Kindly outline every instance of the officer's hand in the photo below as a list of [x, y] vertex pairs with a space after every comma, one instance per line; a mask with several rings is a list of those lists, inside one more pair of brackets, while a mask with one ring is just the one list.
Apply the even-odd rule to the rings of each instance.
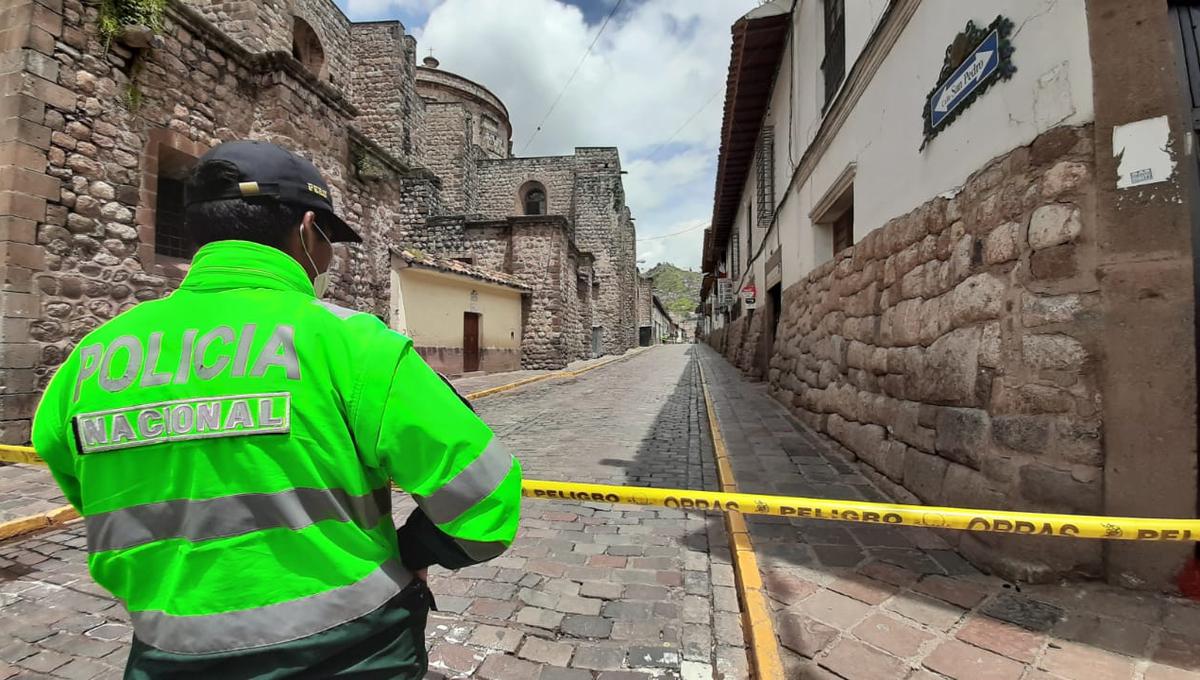
[[426, 583], [428, 579], [428, 569], [421, 569], [415, 572], [416, 578]]

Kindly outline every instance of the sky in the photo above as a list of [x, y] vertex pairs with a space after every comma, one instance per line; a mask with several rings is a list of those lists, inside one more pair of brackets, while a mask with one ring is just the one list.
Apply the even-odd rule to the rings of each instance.
[[[732, 23], [759, 3], [754, 0], [624, 0], [581, 67], [580, 60], [619, 0], [335, 0], [353, 20], [399, 19], [417, 40], [419, 61], [432, 49], [442, 68], [482, 83], [503, 99], [512, 117], [514, 154], [521, 156], [570, 154], [576, 146], [616, 146], [620, 149], [626, 195], [638, 232], [638, 256], [644, 269], [663, 261], [698, 269], [704, 228], [710, 222]], [[562, 89], [578, 65], [579, 71], [569, 86]], [[561, 98], [547, 119], [545, 115], [561, 92]]]

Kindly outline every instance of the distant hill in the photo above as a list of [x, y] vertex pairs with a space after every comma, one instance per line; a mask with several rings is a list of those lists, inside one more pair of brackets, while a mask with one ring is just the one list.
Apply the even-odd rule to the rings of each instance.
[[702, 272], [681, 269], [669, 263], [662, 263], [644, 273], [653, 279], [653, 291], [677, 322], [694, 312], [699, 303], [702, 280]]

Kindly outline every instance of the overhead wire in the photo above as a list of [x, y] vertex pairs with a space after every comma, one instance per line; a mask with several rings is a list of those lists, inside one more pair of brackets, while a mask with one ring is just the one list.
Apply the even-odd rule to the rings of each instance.
[[657, 145], [643, 160], [648, 160], [654, 157], [658, 152], [669, 144], [697, 117], [710, 105], [715, 98], [725, 90], [725, 84], [722, 85], [669, 136], [667, 140]]
[[708, 224], [700, 224], [675, 232], [668, 234], [636, 239], [638, 242], [664, 239], [698, 230], [699, 229], [708, 227]]
[[625, 0], [618, 0], [605, 18], [593, 40], [575, 67], [573, 71], [546, 112], [533, 133], [521, 150], [522, 155], [537, 137], [546, 122], [577, 75], [613, 17]]

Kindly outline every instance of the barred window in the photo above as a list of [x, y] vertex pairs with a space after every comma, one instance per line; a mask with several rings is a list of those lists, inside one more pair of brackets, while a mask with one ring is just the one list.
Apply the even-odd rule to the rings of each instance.
[[824, 24], [825, 54], [821, 66], [824, 77], [824, 108], [828, 107], [841, 84], [845, 75], [846, 50], [845, 43], [845, 19], [844, 0], [824, 0]]
[[740, 230], [735, 230], [731, 241], [732, 245], [731, 256], [730, 274], [731, 278], [735, 280], [739, 278], [740, 274]]
[[758, 221], [759, 227], [768, 227], [773, 219], [773, 212], [775, 204], [774, 183], [774, 133], [773, 126], [765, 126], [760, 136], [758, 154], [757, 175]]
[[160, 146], [158, 152], [158, 165], [157, 184], [155, 192], [154, 249], [157, 254], [189, 260], [196, 250], [185, 225], [184, 181], [197, 160], [190, 156], [169, 147]]

